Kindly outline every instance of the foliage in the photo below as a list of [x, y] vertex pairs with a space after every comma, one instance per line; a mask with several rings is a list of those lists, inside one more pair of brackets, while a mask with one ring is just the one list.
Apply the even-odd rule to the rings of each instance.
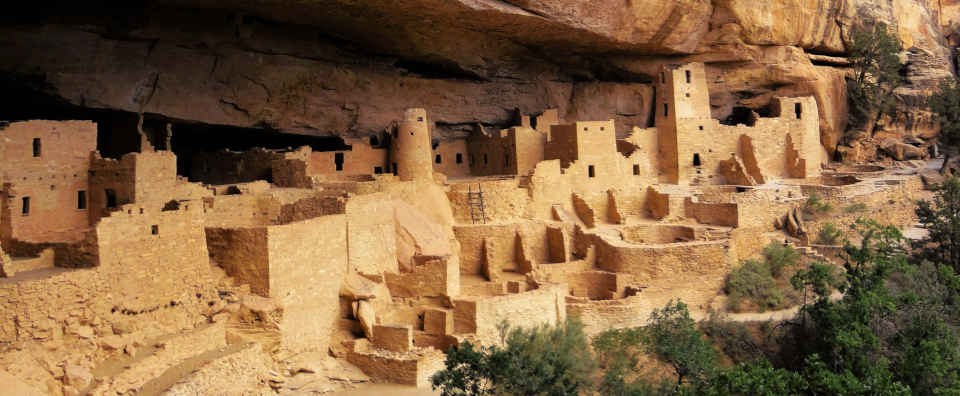
[[832, 291], [843, 286], [843, 278], [837, 274], [833, 266], [820, 262], [810, 263], [807, 269], [799, 270], [791, 277], [790, 282], [794, 289], [802, 292], [803, 300], [803, 305], [807, 305], [807, 297], [810, 291], [817, 297], [828, 297]]
[[849, 205], [844, 208], [844, 212], [849, 214], [858, 213], [866, 211], [868, 207], [865, 203], [861, 202]]
[[435, 374], [431, 379], [434, 389], [440, 389], [443, 396], [520, 395], [575, 395], [592, 389], [591, 375], [594, 365], [582, 324], [574, 320], [570, 320], [556, 327], [542, 326], [529, 329], [512, 328], [502, 324], [503, 345], [486, 347], [476, 346], [466, 341], [448, 351], [445, 369]]
[[728, 320], [716, 312], [710, 312], [708, 318], [699, 323], [700, 328], [719, 348], [734, 364], [766, 361], [764, 347], [757, 341], [744, 324]]
[[777, 243], [771, 243], [763, 248], [763, 255], [773, 277], [778, 278], [782, 276], [785, 268], [796, 265], [801, 256], [792, 248], [783, 244]]
[[940, 82], [938, 91], [928, 98], [927, 104], [936, 117], [940, 124], [940, 141], [951, 146], [956, 146], [960, 141], [960, 85], [951, 79], [947, 79]]
[[804, 207], [804, 211], [809, 214], [824, 214], [829, 212], [832, 210], [832, 206], [827, 202], [824, 201], [817, 192], [811, 191], [806, 202]]
[[786, 370], [772, 367], [769, 362], [761, 361], [753, 363], [740, 364], [730, 369], [723, 371], [702, 386], [682, 393], [700, 396], [725, 396], [729, 395], [758, 396], [769, 396], [792, 395], [803, 393], [807, 386], [806, 381], [800, 374]]
[[921, 249], [921, 254], [924, 259], [951, 266], [955, 272], [960, 272], [960, 179], [952, 177], [940, 184], [932, 202], [922, 200], [917, 203], [916, 214], [920, 223], [928, 232], [928, 236], [914, 247]]
[[900, 72], [903, 66], [899, 57], [902, 47], [898, 37], [882, 24], [875, 24], [872, 29], [853, 31], [849, 58], [853, 71], [852, 76], [848, 78], [846, 87], [850, 108], [851, 127], [872, 129], [879, 115], [892, 109], [894, 102], [893, 90], [904, 82]]
[[725, 280], [724, 291], [728, 297], [728, 308], [735, 310], [746, 300], [752, 302], [760, 312], [778, 307], [784, 302], [784, 296], [782, 292], [777, 286], [770, 267], [765, 261], [747, 260], [742, 262], [740, 266], [732, 271]]
[[837, 227], [833, 223], [827, 222], [822, 227], [818, 233], [816, 243], [824, 245], [836, 245], [842, 239], [843, 235], [842, 231]]
[[671, 301], [662, 309], [655, 309], [651, 314], [644, 341], [646, 351], [672, 367], [677, 377], [677, 384], [681, 385], [686, 380], [697, 383], [707, 380], [716, 369], [717, 354], [710, 343], [702, 337], [689, 313], [686, 305], [681, 301], [675, 302]]
[[598, 362], [604, 370], [604, 374], [599, 386], [600, 394], [617, 396], [644, 395], [656, 393], [654, 386], [642, 379], [630, 379], [636, 372], [640, 354], [643, 350], [643, 342], [646, 336], [643, 328], [630, 328], [608, 330], [594, 337], [591, 342], [597, 357]]

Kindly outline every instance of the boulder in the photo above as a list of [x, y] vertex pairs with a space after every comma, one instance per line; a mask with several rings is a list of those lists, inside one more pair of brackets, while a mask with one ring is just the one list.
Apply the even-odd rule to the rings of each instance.
[[397, 258], [402, 272], [409, 272], [413, 268], [414, 256], [445, 256], [452, 255], [453, 249], [442, 227], [412, 206], [397, 200], [394, 213], [396, 229]]

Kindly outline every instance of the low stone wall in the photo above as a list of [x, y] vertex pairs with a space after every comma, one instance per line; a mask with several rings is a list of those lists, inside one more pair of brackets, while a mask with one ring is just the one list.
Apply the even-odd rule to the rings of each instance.
[[353, 347], [347, 354], [346, 360], [361, 369], [367, 375], [376, 380], [422, 387], [430, 387], [429, 378], [438, 371], [444, 369], [445, 354], [433, 348], [419, 348], [409, 352], [399, 353], [382, 350], [377, 350], [365, 339], [356, 340]]
[[590, 239], [596, 247], [598, 269], [619, 273], [631, 274], [637, 280], [645, 280], [654, 279], [662, 275], [683, 272], [703, 274], [713, 272], [728, 267], [731, 262], [729, 254], [730, 240], [703, 241], [653, 245], [637, 245], [605, 236], [587, 233], [584, 237]]
[[735, 203], [708, 203], [696, 202], [691, 198], [686, 198], [684, 202], [684, 211], [686, 217], [696, 219], [699, 223], [722, 226], [736, 227], [740, 224], [739, 219], [740, 207]]
[[530, 327], [544, 324], [555, 325], [566, 319], [566, 310], [564, 299], [568, 292], [567, 284], [549, 284], [542, 286], [538, 289], [517, 294], [489, 297], [471, 297], [454, 301], [454, 325], [457, 333], [475, 333], [478, 340], [485, 344], [491, 344], [499, 341], [499, 333], [497, 326], [504, 321], [514, 327]]
[[646, 325], [650, 311], [658, 307], [653, 306], [648, 299], [638, 295], [614, 300], [592, 301], [584, 298], [570, 297], [566, 299], [567, 314], [572, 318], [578, 318], [584, 325], [584, 331], [589, 336], [595, 335], [607, 330], [614, 329], [639, 327]]

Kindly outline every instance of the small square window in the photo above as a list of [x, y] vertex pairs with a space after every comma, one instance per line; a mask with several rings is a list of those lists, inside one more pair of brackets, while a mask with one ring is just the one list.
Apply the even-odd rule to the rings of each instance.
[[418, 117], [417, 120], [419, 122], [423, 122], [423, 117]]
[[704, 130], [704, 128], [701, 124], [701, 126], [698, 126], [698, 128], [700, 131]]
[[374, 168], [374, 174], [382, 174], [383, 172], [383, 168], [379, 166], [375, 167]]

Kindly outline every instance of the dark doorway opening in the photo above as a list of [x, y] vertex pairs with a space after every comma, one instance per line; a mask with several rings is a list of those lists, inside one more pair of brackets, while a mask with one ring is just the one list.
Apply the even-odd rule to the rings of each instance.
[[701, 160], [699, 153], [694, 153], [693, 158], [693, 166], [698, 167], [702, 165]]

